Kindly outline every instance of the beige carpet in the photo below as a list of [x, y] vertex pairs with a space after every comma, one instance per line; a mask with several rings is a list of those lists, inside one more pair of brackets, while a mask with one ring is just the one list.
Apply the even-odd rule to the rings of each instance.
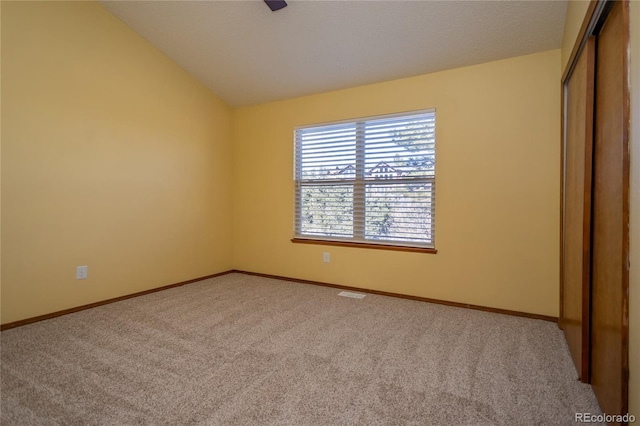
[[553, 323], [373, 295], [360, 300], [337, 296], [340, 290], [237, 274], [232, 274], [1, 332], [1, 425], [270, 425], [572, 425], [575, 412], [601, 413], [590, 387], [578, 381], [560, 330]]

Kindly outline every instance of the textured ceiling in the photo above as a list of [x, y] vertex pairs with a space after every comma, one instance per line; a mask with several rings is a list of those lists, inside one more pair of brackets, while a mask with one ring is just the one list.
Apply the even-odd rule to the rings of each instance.
[[229, 1], [101, 1], [105, 7], [170, 57], [232, 106], [244, 106], [406, 77], [558, 48], [561, 44], [567, 1], [402, 1], [352, 1], [288, 1], [289, 6], [273, 13], [263, 1]]

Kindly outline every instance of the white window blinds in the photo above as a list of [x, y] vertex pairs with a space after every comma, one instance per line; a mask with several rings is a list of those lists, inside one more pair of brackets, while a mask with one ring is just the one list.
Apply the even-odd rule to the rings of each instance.
[[363, 119], [355, 121], [295, 129], [295, 238], [421, 247], [434, 248], [435, 190], [435, 110], [416, 113]]

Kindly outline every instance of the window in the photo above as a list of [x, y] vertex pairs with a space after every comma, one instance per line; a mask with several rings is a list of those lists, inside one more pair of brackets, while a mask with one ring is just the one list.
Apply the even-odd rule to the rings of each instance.
[[295, 229], [294, 242], [314, 242], [318, 241], [434, 249], [435, 163], [435, 110], [371, 118], [295, 129]]

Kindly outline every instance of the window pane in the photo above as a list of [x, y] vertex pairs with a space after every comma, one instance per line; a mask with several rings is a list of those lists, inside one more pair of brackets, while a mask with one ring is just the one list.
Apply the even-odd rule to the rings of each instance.
[[432, 243], [433, 239], [432, 231], [433, 209], [433, 183], [427, 182], [420, 183], [400, 183], [396, 184], [386, 183], [366, 185], [365, 220], [365, 238], [375, 240], [388, 240], [427, 243]]
[[318, 128], [311, 128], [299, 130], [297, 134], [299, 153], [298, 175], [302, 180], [319, 179], [355, 179], [356, 138], [356, 127], [354, 123], [337, 125], [325, 126]]
[[434, 176], [435, 168], [435, 115], [416, 115], [398, 118], [367, 121], [365, 129], [365, 179], [385, 179]]
[[353, 237], [353, 185], [314, 185], [314, 186], [301, 186], [301, 210], [300, 214], [301, 226], [301, 232], [306, 235], [349, 237]]

